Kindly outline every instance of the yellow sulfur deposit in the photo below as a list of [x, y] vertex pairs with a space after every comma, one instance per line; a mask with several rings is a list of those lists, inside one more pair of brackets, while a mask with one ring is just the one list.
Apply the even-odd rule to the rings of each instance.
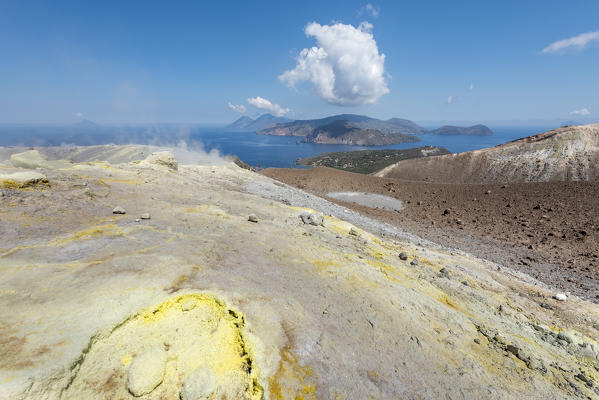
[[[263, 390], [258, 381], [259, 369], [252, 357], [250, 347], [243, 333], [244, 325], [243, 315], [229, 308], [221, 301], [211, 295], [194, 293], [172, 297], [129, 318], [108, 333], [96, 335], [91, 341], [88, 351], [83, 355], [74, 380], [64, 393], [64, 399], [83, 399], [127, 398], [131, 389], [127, 384], [137, 377], [132, 375], [131, 367], [136, 367], [134, 373], [141, 377], [137, 381], [163, 367], [161, 383], [147, 389], [153, 398], [179, 398], [181, 389], [187, 377], [199, 367], [209, 369], [215, 378], [214, 394], [239, 394], [241, 399], [263, 399]], [[148, 352], [157, 350], [166, 355], [166, 360], [156, 366], [147, 361], [142, 365], [135, 365], [136, 357], [147, 357]]]

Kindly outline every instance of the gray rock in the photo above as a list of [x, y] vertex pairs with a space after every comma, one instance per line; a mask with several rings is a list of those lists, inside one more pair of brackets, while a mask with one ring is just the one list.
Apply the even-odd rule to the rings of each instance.
[[574, 376], [579, 380], [580, 380], [586, 384], [588, 385], [586, 386], [592, 387], [593, 385], [593, 383], [591, 379], [586, 376], [582, 371], [581, 373], [580, 373]]
[[410, 264], [410, 265], [414, 266], [418, 266], [419, 264], [418, 260], [417, 259], [413, 259]]
[[258, 221], [258, 217], [254, 214], [250, 214], [248, 217], [248, 221], [255, 223], [259, 222]]
[[324, 215], [320, 213], [315, 213], [305, 212], [300, 215], [300, 218], [304, 224], [307, 224], [317, 226], [323, 225], [324, 219]]
[[567, 300], [567, 296], [565, 294], [561, 293], [557, 293], [554, 297], [553, 295], [553, 299], [560, 301], [565, 301]]
[[359, 236], [359, 232], [354, 228], [352, 227], [349, 232], [349, 235], [355, 236]]
[[517, 346], [512, 344], [508, 344], [506, 347], [506, 350], [511, 353], [517, 357], [518, 357], [520, 350], [521, 349]]
[[408, 255], [404, 252], [402, 252], [399, 254], [399, 258], [404, 261], [408, 259]]
[[561, 340], [565, 341], [568, 343], [572, 343], [576, 340], [575, 339], [571, 332], [563, 331], [562, 331], [558, 333], [558, 339]]
[[126, 210], [123, 208], [119, 206], [117, 206], [113, 209], [112, 213], [115, 214], [126, 214]]
[[149, 213], [144, 213], [140, 215], [140, 219], [148, 220], [152, 218], [151, 217]]

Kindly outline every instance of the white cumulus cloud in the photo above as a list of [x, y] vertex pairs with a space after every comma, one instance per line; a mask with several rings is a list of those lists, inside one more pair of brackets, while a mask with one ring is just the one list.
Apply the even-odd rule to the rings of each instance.
[[229, 102], [228, 105], [229, 108], [234, 111], [242, 114], [246, 112], [246, 107], [243, 105], [236, 105]]
[[367, 22], [363, 22], [357, 27], [339, 23], [331, 25], [321, 25], [314, 22], [307, 25], [305, 29], [306, 36], [316, 38], [317, 46], [303, 49], [297, 57], [297, 64], [295, 68], [284, 72], [278, 77], [280, 81], [292, 87], [301, 82], [308, 81], [312, 83], [317, 94], [326, 101], [332, 104], [348, 106], [374, 103], [382, 96], [389, 93], [384, 70], [385, 54], [380, 54], [375, 40], [371, 31], [373, 26]]
[[570, 112], [571, 115], [586, 116], [590, 115], [591, 114], [588, 108], [584, 108]]
[[268, 100], [259, 96], [258, 96], [254, 98], [248, 98], [247, 101], [249, 104], [259, 109], [265, 110], [270, 112], [277, 116], [282, 116], [286, 115], [290, 113], [290, 108], [284, 108], [277, 104], [274, 104]]
[[542, 50], [542, 53], [563, 53], [568, 50], [581, 50], [585, 48], [590, 42], [595, 41], [599, 41], [599, 31], [595, 31], [582, 34], [572, 37], [554, 42], [549, 45]]

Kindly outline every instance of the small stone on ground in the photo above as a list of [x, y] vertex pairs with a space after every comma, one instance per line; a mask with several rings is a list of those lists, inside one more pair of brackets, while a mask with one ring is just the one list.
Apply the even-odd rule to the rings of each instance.
[[307, 224], [316, 226], [323, 225], [324, 219], [324, 218], [323, 214], [319, 213], [315, 213], [305, 212], [300, 215], [300, 218], [304, 224]]

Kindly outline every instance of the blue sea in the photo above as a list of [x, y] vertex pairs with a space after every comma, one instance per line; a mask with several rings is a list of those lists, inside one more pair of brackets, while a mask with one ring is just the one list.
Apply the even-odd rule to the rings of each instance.
[[237, 156], [246, 163], [263, 167], [298, 167], [295, 160], [321, 154], [325, 152], [379, 149], [404, 149], [429, 145], [444, 147], [454, 153], [486, 148], [555, 128], [556, 127], [492, 127], [494, 134], [490, 136], [456, 136], [434, 135], [418, 135], [421, 141], [413, 143], [406, 143], [388, 146], [361, 146], [302, 143], [301, 138], [258, 135], [251, 132], [231, 132], [211, 130], [200, 130], [192, 134], [191, 138], [202, 142], [207, 150], [215, 149], [224, 154], [232, 154]]
[[0, 146], [49, 146], [66, 145], [126, 144], [130, 143], [164, 145], [176, 145], [184, 141], [190, 149], [202, 146], [206, 151], [216, 150], [222, 155], [235, 155], [248, 164], [263, 167], [297, 167], [296, 159], [314, 156], [325, 152], [376, 149], [403, 149], [428, 145], [444, 147], [455, 153], [490, 147], [513, 140], [549, 130], [556, 127], [512, 127], [490, 127], [495, 134], [488, 136], [465, 136], [419, 135], [420, 142], [378, 147], [373, 146], [330, 145], [306, 143], [301, 142], [301, 138], [258, 135], [252, 132], [232, 132], [219, 127], [211, 127], [187, 125], [164, 124], [149, 126], [138, 125], [118, 126], [89, 126], [9, 125], [0, 125]]

